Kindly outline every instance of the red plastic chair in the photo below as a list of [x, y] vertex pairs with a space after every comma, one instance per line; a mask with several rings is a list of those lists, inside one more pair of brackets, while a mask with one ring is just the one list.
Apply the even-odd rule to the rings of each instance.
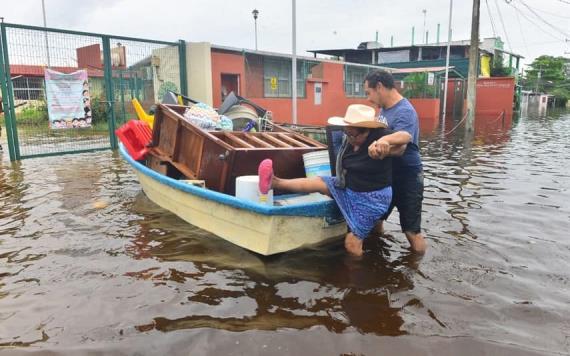
[[149, 150], [148, 146], [152, 140], [152, 130], [147, 122], [136, 120], [131, 120], [116, 130], [115, 132], [132, 158], [136, 160], [140, 160], [144, 159]]

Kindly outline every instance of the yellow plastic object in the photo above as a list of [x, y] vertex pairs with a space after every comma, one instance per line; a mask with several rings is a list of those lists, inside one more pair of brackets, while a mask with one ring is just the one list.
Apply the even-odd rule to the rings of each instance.
[[146, 113], [138, 100], [138, 99], [135, 98], [131, 100], [139, 119], [140, 120], [148, 123], [152, 130], [153, 126], [154, 120], [154, 115], [150, 115]]
[[491, 56], [485, 54], [480, 57], [480, 61], [481, 67], [480, 65], [481, 76], [484, 77], [490, 77], [491, 75]]
[[177, 97], [177, 101], [179, 105], [183, 106], [184, 104], [183, 99], [181, 95], [178, 95]]

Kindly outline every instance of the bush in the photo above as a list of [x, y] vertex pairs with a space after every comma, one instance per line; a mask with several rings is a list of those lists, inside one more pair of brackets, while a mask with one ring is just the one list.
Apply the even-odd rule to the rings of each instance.
[[45, 101], [39, 101], [38, 103], [23, 107], [20, 111], [16, 110], [16, 120], [18, 124], [37, 125], [45, 125], [48, 121], [48, 114], [47, 107]]
[[407, 76], [403, 79], [404, 84], [404, 88], [403, 95], [408, 98], [432, 98], [436, 97], [436, 87], [432, 85], [428, 85], [428, 73], [424, 72], [425, 73], [414, 73]]
[[92, 96], [91, 99], [92, 121], [93, 124], [103, 122], [107, 122], [107, 114], [108, 106], [105, 99], [100, 96]]

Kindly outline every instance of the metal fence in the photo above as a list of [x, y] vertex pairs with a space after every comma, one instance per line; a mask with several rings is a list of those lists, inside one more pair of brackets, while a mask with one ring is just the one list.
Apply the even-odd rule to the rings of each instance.
[[[137, 98], [146, 110], [161, 98], [165, 91], [170, 90], [186, 94], [185, 42], [169, 42], [29, 26], [0, 23], [0, 82], [10, 159], [15, 160], [24, 158], [116, 148], [117, 144], [115, 129], [136, 115], [130, 100]], [[84, 88], [89, 94], [84, 100], [91, 125], [73, 125], [67, 128], [54, 129], [49, 123], [45, 87], [45, 68], [64, 73], [70, 73], [81, 69], [87, 71], [88, 81]]]

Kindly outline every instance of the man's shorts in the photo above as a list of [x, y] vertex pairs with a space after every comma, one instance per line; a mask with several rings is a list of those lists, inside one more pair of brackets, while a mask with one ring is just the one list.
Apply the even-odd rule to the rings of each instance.
[[389, 210], [381, 219], [386, 221], [395, 206], [398, 210], [402, 232], [408, 232], [419, 233], [421, 230], [421, 216], [423, 196], [424, 186], [423, 170], [405, 174], [394, 174], [392, 186], [393, 192], [393, 198]]

